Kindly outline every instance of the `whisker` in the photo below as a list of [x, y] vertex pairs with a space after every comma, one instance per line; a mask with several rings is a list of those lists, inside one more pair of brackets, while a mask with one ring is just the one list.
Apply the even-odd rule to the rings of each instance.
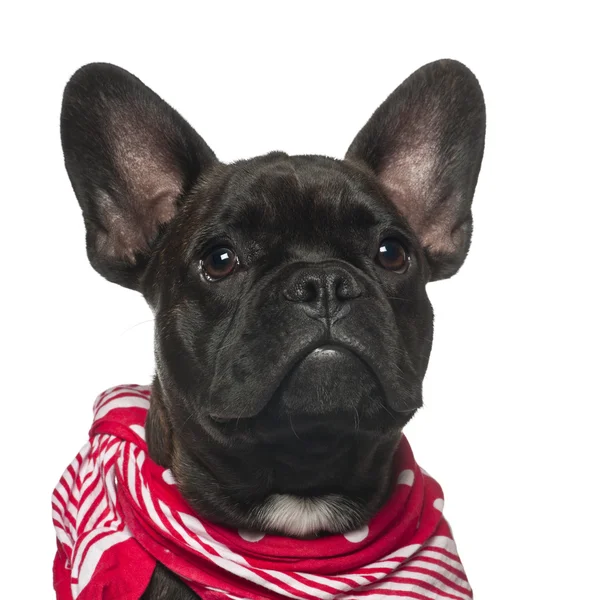
[[294, 428], [291, 415], [292, 414], [288, 415], [291, 428], [295, 436], [298, 440], [301, 440]]
[[360, 416], [358, 411], [356, 407], [354, 407], [355, 417], [355, 421], [354, 419], [355, 425], [355, 430], [357, 431], [359, 430], [360, 420]]
[[133, 329], [143, 324], [152, 323], [154, 322], [154, 319], [150, 319], [143, 321], [136, 324], [126, 329], [121, 333], [121, 337], [132, 330]]

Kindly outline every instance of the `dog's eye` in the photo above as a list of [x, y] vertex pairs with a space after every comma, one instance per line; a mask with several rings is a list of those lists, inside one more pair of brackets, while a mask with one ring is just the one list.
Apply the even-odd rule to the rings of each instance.
[[201, 262], [201, 266], [205, 276], [210, 281], [220, 280], [229, 275], [235, 270], [239, 262], [238, 258], [234, 251], [226, 247], [220, 247], [212, 250]]
[[397, 240], [393, 238], [387, 238], [380, 243], [378, 253], [376, 259], [379, 264], [385, 269], [401, 273], [404, 273], [407, 269], [409, 265], [409, 257], [403, 245]]

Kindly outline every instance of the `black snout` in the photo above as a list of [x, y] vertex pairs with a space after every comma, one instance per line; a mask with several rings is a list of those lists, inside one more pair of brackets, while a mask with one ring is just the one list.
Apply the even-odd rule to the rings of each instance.
[[349, 310], [348, 302], [361, 296], [362, 290], [357, 280], [349, 270], [339, 265], [311, 265], [297, 270], [291, 275], [284, 288], [283, 295], [289, 301], [300, 304], [309, 317], [319, 320], [337, 320], [347, 314]]

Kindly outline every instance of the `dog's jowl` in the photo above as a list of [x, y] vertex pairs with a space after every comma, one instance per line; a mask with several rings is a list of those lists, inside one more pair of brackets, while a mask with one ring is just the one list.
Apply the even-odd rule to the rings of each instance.
[[230, 164], [221, 163], [207, 144], [175, 110], [130, 73], [109, 64], [88, 64], [73, 75], [64, 92], [61, 129], [66, 168], [84, 216], [89, 262], [104, 278], [142, 293], [155, 315], [155, 377], [150, 386], [118, 386], [97, 396], [89, 442], [66, 471], [52, 497], [58, 549], [54, 567], [55, 588], [59, 599], [222, 599], [335, 598], [352, 597], [469, 598], [473, 596], [443, 512], [443, 495], [437, 482], [417, 466], [402, 430], [422, 405], [422, 386], [432, 343], [433, 313], [425, 288], [429, 282], [449, 277], [461, 267], [469, 248], [472, 226], [471, 206], [484, 149], [485, 111], [482, 93], [474, 75], [458, 61], [442, 60], [423, 66], [393, 91], [356, 136], [343, 159], [274, 153]]

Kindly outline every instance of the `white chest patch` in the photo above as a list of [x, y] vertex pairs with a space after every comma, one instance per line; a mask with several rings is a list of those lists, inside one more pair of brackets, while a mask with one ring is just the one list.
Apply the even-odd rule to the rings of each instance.
[[276, 531], [281, 534], [292, 536], [301, 537], [313, 535], [323, 531], [332, 532], [341, 532], [351, 527], [355, 514], [353, 507], [343, 496], [332, 494], [316, 497], [303, 497], [285, 494], [272, 494], [256, 511], [255, 516], [261, 529]]

